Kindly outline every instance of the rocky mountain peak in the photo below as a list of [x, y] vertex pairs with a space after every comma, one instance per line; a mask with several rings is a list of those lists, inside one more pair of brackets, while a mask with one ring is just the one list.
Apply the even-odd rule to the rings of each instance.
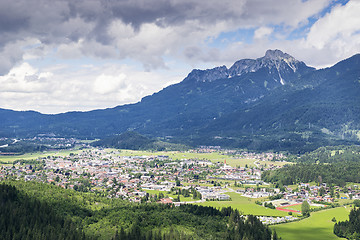
[[265, 70], [268, 74], [270, 79], [283, 85], [287, 82], [298, 77], [300, 75], [306, 72], [310, 71], [314, 69], [307, 66], [302, 62], [297, 60], [290, 55], [281, 51], [281, 50], [276, 49], [274, 50], [267, 50], [264, 57], [259, 58], [255, 59], [243, 59], [236, 62], [230, 67], [232, 68], [227, 69], [226, 66], [216, 67], [212, 69], [202, 70], [194, 69], [183, 81], [208, 82], [212, 82], [219, 79], [223, 79], [243, 75], [243, 74], [256, 72], [260, 70]]
[[223, 79], [228, 77], [228, 70], [226, 66], [219, 66], [221, 67], [216, 67], [212, 69], [202, 70], [196, 69], [192, 70], [189, 74], [184, 80], [185, 81], [192, 80], [198, 82], [211, 82], [218, 79]]
[[280, 50], [276, 49], [274, 50], [267, 50], [264, 57], [265, 59], [276, 60], [288, 59], [297, 60], [294, 58], [290, 55], [286, 53], [284, 53]]

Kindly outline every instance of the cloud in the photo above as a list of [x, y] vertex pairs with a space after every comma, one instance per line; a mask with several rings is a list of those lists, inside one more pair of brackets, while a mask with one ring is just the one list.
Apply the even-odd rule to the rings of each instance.
[[[339, 5], [329, 8], [334, 0], [226, 0], [222, 1], [214, 0], [203, 1], [193, 0], [153, 0], [150, 5], [149, 0], [52, 0], [50, 5], [48, 0], [2, 0], [0, 4], [0, 72], [0, 97], [1, 107], [20, 109], [34, 109], [51, 113], [72, 110], [88, 110], [113, 106], [139, 101], [144, 96], [153, 93], [172, 83], [180, 82], [193, 68], [209, 68], [225, 64], [229, 67], [234, 61], [244, 58], [254, 58], [263, 56], [266, 50], [278, 48], [313, 66], [326, 66], [334, 63], [359, 51], [359, 3], [351, 0], [344, 6]], [[300, 37], [289, 37], [295, 31], [301, 32]], [[246, 31], [249, 37], [243, 37]], [[325, 9], [328, 13], [323, 17]]]
[[126, 75], [125, 74], [121, 74], [117, 76], [114, 76], [102, 74], [101, 75], [97, 77], [94, 83], [94, 91], [97, 93], [104, 94], [108, 94], [112, 92], [114, 92], [118, 90], [118, 88], [125, 88], [126, 86], [125, 82], [124, 81], [126, 77]]
[[57, 49], [60, 57], [71, 58], [79, 58], [83, 57], [121, 59], [132, 58], [142, 63], [146, 70], [167, 67], [164, 59], [171, 57], [177, 57], [186, 58], [187, 54], [181, 53], [183, 49], [203, 44], [210, 37], [217, 37], [221, 32], [234, 31], [242, 28], [257, 27], [278, 24], [294, 27], [307, 21], [309, 17], [316, 14], [329, 4], [331, 0], [310, 0], [306, 1], [298, 0], [291, 1], [283, 0], [225, 0], [220, 2], [216, 0], [201, 1], [193, 0], [156, 0], [151, 2], [144, 0], [124, 0], [120, 1], [106, 0], [53, 0], [50, 5], [47, 0], [5, 0], [0, 2], [0, 50], [5, 61], [1, 61], [0, 74], [5, 74], [13, 66], [21, 60], [23, 55], [28, 55], [27, 50], [11, 53], [5, 50], [12, 47], [12, 43], [27, 38], [37, 39], [44, 48], [50, 47]]
[[[328, 9], [328, 13], [323, 16], [318, 15], [314, 15], [314, 22], [307, 27], [301, 30], [303, 33], [300, 37], [296, 38], [289, 37], [292, 32], [298, 29], [286, 28], [284, 32], [279, 32], [275, 27], [271, 33], [268, 25], [258, 27], [254, 31], [254, 37], [251, 42], [233, 41], [228, 44], [223, 50], [218, 52], [216, 65], [220, 65], [225, 64], [230, 67], [234, 61], [244, 58], [254, 58], [263, 56], [267, 49], [281, 49], [309, 65], [319, 68], [328, 67], [342, 60], [360, 52], [360, 18], [358, 13], [360, 9], [358, 1], [350, 1], [344, 5], [337, 4]], [[194, 55], [190, 50], [188, 55], [203, 61], [213, 58], [206, 58], [206, 53], [210, 52], [210, 48], [207, 51], [205, 46], [196, 50], [196, 52], [199, 56]], [[300, 29], [307, 24], [303, 25], [299, 22]], [[263, 34], [269, 34], [264, 37]]]
[[39, 73], [37, 69], [34, 68], [27, 63], [24, 63], [14, 68], [5, 76], [0, 76], [0, 83], [1, 87], [0, 91], [1, 93], [6, 92], [15, 92], [30, 93], [47, 92], [51, 87], [46, 81], [46, 79], [53, 76], [53, 74], [49, 72], [43, 72]]
[[350, 1], [349, 3], [343, 6], [339, 5], [333, 8], [333, 10], [313, 25], [306, 39], [308, 46], [319, 50], [326, 49], [330, 50], [343, 57], [353, 53], [360, 50], [360, 1]]
[[68, 71], [72, 66], [61, 65], [53, 66], [41, 70], [25, 62], [11, 69], [8, 74], [4, 76], [0, 76], [0, 96], [1, 108], [6, 108], [18, 110], [35, 110], [47, 113], [57, 113], [76, 110], [81, 111], [112, 107], [123, 104], [136, 102], [146, 95], [148, 95], [160, 90], [170, 84], [180, 81], [179, 74], [173, 71], [167, 70], [161, 73], [151, 72], [145, 72], [132, 66], [104, 61], [100, 64], [94, 65], [85, 65], [78, 67], [74, 70]]
[[261, 27], [257, 29], [254, 33], [254, 39], [260, 39], [271, 34], [273, 31], [273, 29], [268, 27]]

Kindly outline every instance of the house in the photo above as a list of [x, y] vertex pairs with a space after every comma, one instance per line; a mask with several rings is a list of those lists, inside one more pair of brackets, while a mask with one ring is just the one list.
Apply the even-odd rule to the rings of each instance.
[[35, 179], [36, 177], [36, 175], [26, 175], [24, 178], [25, 181], [29, 181]]
[[219, 194], [217, 197], [219, 201], [225, 201], [230, 200], [230, 196], [225, 194]]
[[172, 204], [172, 200], [169, 198], [163, 198], [161, 199], [160, 199], [159, 203], [166, 204]]

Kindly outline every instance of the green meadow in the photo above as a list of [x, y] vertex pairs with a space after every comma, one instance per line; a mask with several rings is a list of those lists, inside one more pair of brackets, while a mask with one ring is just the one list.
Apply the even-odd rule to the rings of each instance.
[[[250, 167], [255, 167], [254, 163], [257, 159], [251, 159], [228, 156], [220, 152], [206, 153], [185, 152], [173, 151], [145, 151], [127, 150], [123, 150], [109, 149], [106, 151], [120, 151], [119, 156], [143, 156], [160, 155], [164, 155], [169, 156], [172, 160], [190, 159], [209, 160], [214, 163], [219, 162], [224, 163], [226, 159], [226, 164], [236, 168], [238, 166], [243, 167], [247, 166]], [[268, 164], [266, 165], [272, 164], [277, 166], [279, 165], [281, 166], [287, 164], [287, 162], [279, 162], [264, 161], [260, 162], [262, 165]]]
[[[295, 205], [287, 207], [283, 207], [283, 209], [287, 209], [291, 210], [300, 211], [301, 213], [301, 206], [303, 205], [299, 204], [297, 205]], [[310, 206], [311, 209], [316, 209], [321, 207], [315, 206]]]
[[[177, 195], [170, 193], [166, 191], [150, 190], [143, 190], [146, 192], [150, 194], [151, 195], [155, 195], [153, 194], [159, 195], [159, 193], [163, 193], [165, 197], [167, 196], [174, 199], [177, 198]], [[198, 199], [195, 200], [191, 197], [185, 197], [181, 195], [180, 196], [180, 201], [182, 202], [197, 201]]]
[[275, 229], [280, 237], [285, 240], [308, 240], [312, 239], [317, 240], [323, 240], [340, 239], [335, 235], [333, 234], [333, 230], [334, 222], [332, 222], [333, 217], [335, 217], [337, 221], [343, 221], [348, 219], [350, 208], [338, 207], [339, 208], [334, 208], [311, 213], [310, 217], [300, 221], [296, 222], [287, 223], [276, 225], [271, 226], [271, 228]]
[[74, 153], [74, 154], [82, 152], [82, 150], [63, 150], [59, 151], [48, 151], [22, 154], [22, 155], [2, 156], [0, 156], [0, 162], [7, 163], [11, 163], [17, 160], [32, 160], [49, 156], [63, 156], [61, 157], [69, 156], [70, 153]]
[[255, 199], [244, 197], [237, 193], [231, 192], [225, 193], [231, 197], [231, 201], [207, 201], [202, 203], [198, 203], [198, 205], [216, 207], [214, 208], [230, 207], [238, 209], [242, 214], [246, 215], [253, 214], [251, 215], [266, 216], [286, 216], [289, 214], [286, 212], [268, 208], [255, 204], [255, 201], [260, 199]]
[[230, 157], [217, 152], [211, 153], [198, 153], [190, 152], [168, 151], [147, 151], [125, 150], [118, 150], [120, 151], [119, 155], [122, 156], [141, 156], [146, 155], [144, 156], [159, 155], [164, 155], [168, 156], [174, 160], [188, 159], [192, 159], [209, 160], [215, 162], [219, 161], [223, 162], [226, 158], [226, 160], [230, 158]]

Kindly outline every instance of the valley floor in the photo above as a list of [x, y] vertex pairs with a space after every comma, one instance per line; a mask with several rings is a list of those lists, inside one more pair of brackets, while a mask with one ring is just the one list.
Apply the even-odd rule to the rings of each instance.
[[[264, 207], [264, 202], [281, 191], [272, 184], [268, 184], [261, 181], [261, 174], [264, 169], [275, 169], [280, 168], [288, 162], [281, 160], [282, 156], [269, 153], [262, 154], [223, 152], [197, 152], [193, 151], [183, 152], [155, 152], [92, 148], [90, 149], [36, 153], [16, 156], [0, 156], [0, 161], [7, 164], [0, 168], [0, 178], [13, 180], [38, 181], [45, 182], [81, 192], [92, 192], [101, 196], [111, 198], [122, 198], [134, 202], [161, 202], [165, 199], [171, 203], [180, 204], [190, 203], [202, 206], [210, 206], [218, 209], [230, 207], [238, 210], [243, 215], [254, 215], [265, 218], [264, 223], [272, 224], [278, 221], [292, 221], [301, 216], [301, 202], [296, 202], [301, 196], [308, 200], [313, 191], [318, 190], [314, 183], [308, 183], [306, 187], [298, 185], [284, 186], [283, 200], [289, 204], [295, 202], [294, 206], [282, 206], [293, 211], [292, 215], [285, 211]], [[283, 239], [338, 239], [333, 233], [334, 222], [331, 220], [335, 217], [337, 222], [347, 220], [351, 207], [338, 207], [311, 213], [311, 217], [298, 221], [270, 226]], [[341, 193], [337, 199], [338, 206], [345, 203], [350, 203], [349, 194]], [[221, 195], [229, 198], [218, 202]], [[271, 159], [279, 158], [276, 162]], [[281, 200], [272, 201], [277, 208], [275, 202]], [[303, 193], [293, 194], [297, 191]]]

